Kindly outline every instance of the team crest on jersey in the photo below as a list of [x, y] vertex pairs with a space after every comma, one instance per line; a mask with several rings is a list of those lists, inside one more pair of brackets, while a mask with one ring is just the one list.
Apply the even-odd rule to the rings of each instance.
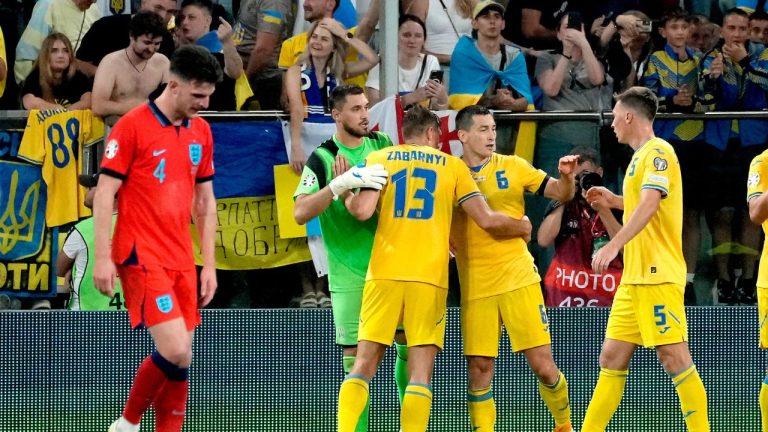
[[653, 164], [657, 171], [663, 171], [667, 169], [668, 168], [668, 164], [666, 160], [660, 157], [655, 157], [653, 161]]
[[118, 141], [115, 139], [111, 139], [113, 140], [109, 140], [105, 149], [105, 157], [108, 159], [113, 159], [116, 155], [118, 151]]
[[748, 186], [749, 188], [753, 188], [757, 186], [758, 185], [760, 181], [760, 177], [759, 173], [755, 172], [751, 173], [748, 178]]
[[315, 175], [309, 174], [311, 175], [306, 176], [302, 181], [302, 185], [305, 187], [309, 187], [313, 186], [317, 183], [317, 179]]
[[189, 154], [191, 163], [196, 166], [200, 163], [202, 156], [202, 145], [197, 143], [193, 143], [189, 145]]
[[171, 296], [166, 294], [167, 295], [160, 296], [156, 298], [156, 303], [159, 310], [163, 313], [167, 313], [171, 311], [173, 307], [173, 304]]

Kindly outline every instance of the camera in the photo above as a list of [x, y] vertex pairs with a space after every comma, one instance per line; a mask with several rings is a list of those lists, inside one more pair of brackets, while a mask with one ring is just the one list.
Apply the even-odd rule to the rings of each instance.
[[579, 31], [583, 31], [583, 19], [581, 14], [577, 12], [568, 12], [568, 21], [567, 28], [571, 29], [575, 29]]
[[598, 174], [589, 170], [585, 170], [576, 176], [577, 188], [577, 196], [581, 195], [581, 191], [586, 191], [593, 187], [598, 186], [603, 186], [603, 181], [602, 177]]

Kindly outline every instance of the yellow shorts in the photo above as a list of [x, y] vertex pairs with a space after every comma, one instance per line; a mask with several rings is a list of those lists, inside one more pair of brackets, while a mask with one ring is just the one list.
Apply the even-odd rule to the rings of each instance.
[[654, 285], [620, 285], [615, 296], [608, 321], [606, 332], [606, 338], [628, 342], [648, 348], [688, 341], [687, 324], [683, 300], [684, 286], [680, 285], [667, 283]]
[[392, 342], [399, 323], [403, 326], [407, 340], [408, 346], [435, 345], [442, 349], [444, 341], [446, 318], [446, 308], [447, 290], [434, 285], [420, 282], [387, 280], [370, 280], [365, 282], [358, 335], [358, 340], [370, 341], [389, 346]]
[[768, 349], [768, 288], [762, 287], [757, 287], [757, 296], [758, 308], [760, 349]]
[[538, 282], [516, 290], [493, 296], [479, 299], [469, 300], [461, 305], [461, 313], [462, 335], [464, 346], [464, 355], [471, 356], [497, 357], [502, 322], [507, 331], [513, 352], [517, 352], [539, 346], [551, 344], [549, 325], [540, 284]]

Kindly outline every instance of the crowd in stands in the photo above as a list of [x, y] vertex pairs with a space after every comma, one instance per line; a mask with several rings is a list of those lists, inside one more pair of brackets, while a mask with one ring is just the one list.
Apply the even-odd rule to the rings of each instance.
[[[655, 0], [557, 1], [401, 0], [397, 40], [382, 41], [378, 28], [381, 0], [357, 1], [357, 27], [347, 28], [333, 17], [343, 0], [235, 0], [230, 11], [210, 0], [141, 0], [132, 14], [104, 15], [95, 0], [39, 0], [30, 11], [0, 7], [0, 109], [90, 109], [110, 126], [123, 114], [159, 94], [168, 79], [169, 57], [177, 47], [187, 44], [203, 45], [215, 55], [225, 75], [210, 101], [209, 110], [283, 110], [291, 119], [290, 165], [299, 174], [308, 156], [299, 144], [303, 119], [330, 119], [328, 96], [341, 81], [364, 87], [371, 105], [391, 95], [381, 93], [378, 48], [385, 43], [398, 44], [398, 98], [404, 107], [420, 103], [434, 110], [459, 109], [475, 102], [495, 110], [610, 112], [614, 94], [635, 85], [647, 86], [659, 96], [661, 112], [756, 111], [768, 109], [768, 4], [763, 0]], [[694, 284], [704, 234], [711, 233], [716, 304], [755, 304], [756, 262], [762, 242], [759, 228], [750, 222], [745, 200], [748, 164], [768, 144], [768, 119], [710, 120], [677, 119], [657, 121], [656, 134], [674, 144], [681, 165], [685, 189], [684, 250], [688, 269], [687, 304], [712, 304]], [[610, 188], [619, 188], [622, 171], [631, 169], [631, 155], [617, 144], [609, 129], [593, 121], [547, 121], [538, 124], [533, 165], [554, 175], [562, 155], [582, 153], [585, 173], [596, 173]], [[528, 212], [538, 233], [538, 265], [543, 278], [554, 253], [557, 262], [568, 261], [559, 250], [563, 244], [588, 259], [622, 219], [605, 209], [591, 207], [578, 197], [571, 204], [530, 202]], [[296, 301], [307, 307], [326, 307], [330, 302], [312, 271], [300, 271], [303, 290]], [[251, 276], [222, 276], [232, 287], [246, 287]], [[213, 306], [226, 306], [237, 296], [224, 294]], [[269, 306], [288, 304], [286, 299], [269, 300]], [[77, 260], [65, 249], [68, 268]], [[281, 272], [266, 279], [287, 277]], [[29, 15], [27, 22], [14, 21]]]

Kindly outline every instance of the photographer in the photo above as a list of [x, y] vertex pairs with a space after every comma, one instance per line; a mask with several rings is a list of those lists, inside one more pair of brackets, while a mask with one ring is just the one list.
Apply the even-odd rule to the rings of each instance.
[[616, 289], [620, 283], [623, 266], [622, 260], [619, 256], [612, 262], [607, 272], [599, 275], [594, 273], [591, 268], [592, 255], [608, 241], [621, 227], [620, 222], [608, 206], [598, 202], [591, 207], [584, 198], [584, 194], [590, 187], [602, 185], [602, 169], [599, 165], [597, 153], [590, 148], [575, 148], [570, 154], [579, 154], [579, 164], [576, 169], [577, 192], [574, 199], [565, 203], [554, 201], [550, 204], [537, 235], [538, 244], [544, 249], [555, 243], [555, 254], [544, 279], [547, 307], [555, 307], [610, 306]]

